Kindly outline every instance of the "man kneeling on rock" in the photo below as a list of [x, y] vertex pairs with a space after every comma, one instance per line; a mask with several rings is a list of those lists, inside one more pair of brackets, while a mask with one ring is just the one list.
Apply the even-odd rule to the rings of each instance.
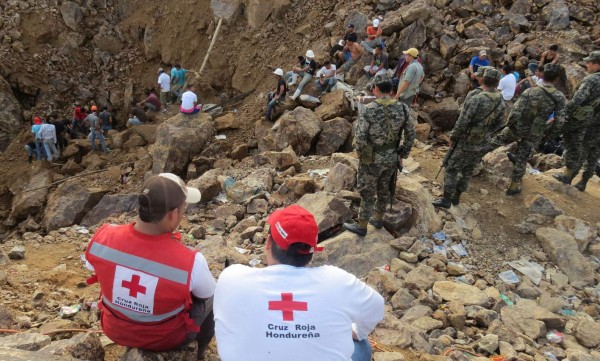
[[139, 221], [126, 225], [107, 224], [98, 229], [88, 246], [85, 254], [87, 267], [96, 273], [87, 283], [99, 282], [101, 291], [100, 303], [102, 329], [106, 336], [119, 345], [156, 351], [174, 350], [196, 340], [201, 355], [214, 334], [214, 324], [212, 312], [212, 298], [215, 287], [215, 281], [209, 270], [204, 256], [180, 243], [180, 235], [176, 230], [182, 219], [188, 203], [200, 202], [201, 195], [198, 189], [186, 187], [184, 181], [169, 172], [149, 177], [145, 182], [139, 197]]
[[268, 267], [264, 268], [254, 268], [243, 265], [234, 265], [227, 268], [220, 275], [215, 293], [214, 311], [216, 326], [216, 338], [220, 358], [224, 361], [332, 361], [371, 361], [371, 348], [367, 336], [383, 318], [384, 300], [377, 292], [350, 273], [333, 266], [307, 267], [315, 253], [324, 250], [317, 246], [318, 236], [318, 227], [313, 215], [297, 204], [276, 211], [269, 216], [267, 221], [269, 228], [265, 248]]
[[[414, 142], [416, 133], [414, 124], [407, 105], [389, 96], [393, 86], [391, 80], [387, 75], [378, 75], [373, 78], [373, 93], [377, 99], [372, 103], [368, 104], [360, 114], [356, 124], [354, 147], [357, 151], [359, 159], [359, 165], [357, 177], [357, 188], [361, 196], [361, 200], [357, 223], [345, 223], [343, 228], [364, 237], [367, 232], [367, 225], [370, 219], [375, 228], [379, 229], [383, 228], [383, 218], [386, 206], [390, 203], [390, 183], [395, 182], [394, 175], [398, 167], [402, 165], [402, 159], [407, 158]], [[370, 218], [375, 210], [374, 218]], [[399, 145], [403, 136], [403, 143]]]

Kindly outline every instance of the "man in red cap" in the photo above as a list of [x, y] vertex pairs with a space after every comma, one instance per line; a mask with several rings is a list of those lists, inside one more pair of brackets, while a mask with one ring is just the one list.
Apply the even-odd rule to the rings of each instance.
[[371, 349], [367, 337], [383, 317], [384, 300], [377, 292], [351, 274], [333, 266], [307, 267], [314, 253], [324, 250], [317, 245], [318, 228], [313, 215], [297, 204], [271, 213], [267, 221], [270, 227], [265, 247], [268, 268], [254, 268], [242, 265], [232, 265], [222, 272], [217, 283], [214, 302], [215, 329], [219, 354], [222, 361], [256, 361], [283, 360], [290, 361], [323, 360], [362, 361], [371, 360]]
[[99, 306], [101, 313], [101, 323], [104, 334], [119, 345], [158, 351], [175, 349], [191, 341], [197, 340], [200, 356], [212, 338], [214, 331], [214, 323], [212, 315], [212, 298], [215, 286], [215, 281], [208, 268], [205, 258], [198, 251], [190, 249], [180, 242], [180, 234], [175, 231], [182, 219], [188, 203], [200, 202], [201, 196], [199, 189], [186, 187], [182, 179], [170, 172], [148, 177], [139, 196], [139, 221], [126, 225], [105, 224], [97, 230], [87, 248], [85, 256], [87, 267], [96, 273], [87, 283], [99, 282], [101, 291]]
[[35, 149], [37, 160], [41, 160], [42, 158], [45, 154], [44, 152], [42, 138], [40, 138], [40, 136], [39, 132], [42, 126], [42, 123], [41, 118], [36, 116], [33, 120], [32, 130], [33, 136], [34, 134]]

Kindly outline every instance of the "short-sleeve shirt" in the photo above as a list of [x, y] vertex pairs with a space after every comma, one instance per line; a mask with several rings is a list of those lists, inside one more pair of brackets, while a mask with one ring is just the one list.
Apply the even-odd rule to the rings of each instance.
[[188, 71], [188, 70], [181, 68], [178, 70], [174, 68], [171, 72], [171, 74], [172, 80], [175, 85], [184, 85], [185, 83], [185, 78]]
[[107, 125], [111, 125], [109, 121], [111, 117], [111, 113], [107, 111], [102, 111], [98, 116], [101, 120], [102, 121], [101, 123], [103, 126]]
[[375, 56], [374, 59], [374, 66], [376, 67], [380, 67], [382, 64], [384, 68], [388, 68], [388, 62], [389, 56], [383, 53], [378, 56]]
[[377, 37], [381, 35], [381, 28], [376, 28], [372, 26], [368, 26], [367, 29], [367, 36], [369, 40], [373, 40], [377, 38]]
[[170, 87], [171, 87], [170, 83], [170, 79], [169, 75], [163, 72], [160, 75], [158, 78], [158, 83], [159, 85], [160, 83], [161, 91], [166, 92], [170, 91]]
[[131, 113], [134, 117], [135, 116], [141, 121], [145, 123], [149, 122], [149, 118], [142, 108], [136, 106], [132, 108]]
[[144, 101], [145, 103], [149, 103], [153, 105], [156, 110], [161, 110], [161, 103], [158, 97], [154, 93], [150, 93], [146, 99]]
[[331, 63], [330, 69], [325, 68], [327, 67], [323, 67], [318, 71], [326, 78], [330, 78], [335, 76], [336, 72], [336, 66], [332, 64]]
[[194, 103], [198, 101], [197, 95], [193, 92], [191, 91], [187, 91], [182, 94], [182, 101], [181, 108], [185, 110], [191, 110], [195, 107]]
[[317, 69], [317, 65], [315, 61], [314, 60], [310, 60], [310, 62], [307, 61], [305, 65], [309, 65], [307, 72], [308, 73], [314, 76], [316, 73]]
[[402, 82], [407, 81], [409, 82], [409, 86], [402, 94], [402, 98], [407, 98], [414, 95], [418, 93], [420, 84], [424, 77], [424, 71], [422, 65], [415, 59], [410, 63], [406, 69], [402, 78]]
[[480, 59], [479, 56], [476, 56], [471, 59], [470, 64], [473, 68], [473, 72], [477, 72], [478, 67], [481, 66], [488, 66], [491, 64], [490, 63], [489, 59], [485, 58], [486, 59]]

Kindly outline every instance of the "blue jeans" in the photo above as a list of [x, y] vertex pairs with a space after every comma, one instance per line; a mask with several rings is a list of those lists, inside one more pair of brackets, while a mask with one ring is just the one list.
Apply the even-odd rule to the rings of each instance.
[[275, 99], [274, 97], [274, 93], [269, 93], [267, 97], [267, 103], [266, 118], [269, 122], [271, 119], [271, 114], [276, 105], [279, 103], [279, 99]]
[[98, 138], [100, 142], [102, 149], [102, 151], [107, 152], [107, 148], [103, 134], [99, 131], [92, 129], [91, 132], [91, 145], [92, 151], [96, 150], [95, 143], [95, 139]]
[[363, 339], [365, 340], [359, 341], [354, 341], [354, 351], [351, 357], [351, 361], [371, 361], [372, 357], [372, 349], [370, 344], [368, 338]]
[[109, 132], [107, 131], [112, 130], [112, 125], [102, 125], [101, 127], [103, 132]]
[[332, 87], [336, 84], [337, 80], [334, 76], [331, 78], [325, 79], [324, 84], [321, 84], [320, 79], [317, 79], [315, 83], [318, 90], [322, 92], [326, 92], [330, 91]]
[[43, 139], [43, 144], [47, 157], [49, 161], [52, 161], [52, 151], [55, 155], [57, 160], [60, 156], [59, 153], [57, 149], [53, 139]]

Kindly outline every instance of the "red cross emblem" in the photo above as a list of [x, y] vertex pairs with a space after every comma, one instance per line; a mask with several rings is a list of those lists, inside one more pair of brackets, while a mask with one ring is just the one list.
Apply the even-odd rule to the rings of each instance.
[[308, 302], [293, 301], [293, 293], [281, 293], [281, 301], [269, 301], [268, 304], [269, 305], [268, 309], [272, 311], [282, 311], [283, 319], [285, 321], [294, 321], [293, 311], [307, 311], [308, 306]]
[[131, 281], [127, 281], [123, 280], [121, 285], [124, 289], [125, 288], [129, 289], [129, 295], [135, 298], [137, 298], [137, 293], [146, 294], [146, 287], [140, 285], [140, 281], [141, 277], [138, 275], [132, 275], [132, 279]]

